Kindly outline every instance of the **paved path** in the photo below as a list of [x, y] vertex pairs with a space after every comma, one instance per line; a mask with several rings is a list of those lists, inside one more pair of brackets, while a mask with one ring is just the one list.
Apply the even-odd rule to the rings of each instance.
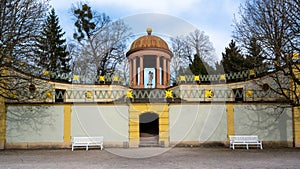
[[112, 148], [107, 148], [102, 151], [94, 149], [89, 151], [81, 150], [76, 150], [73, 152], [69, 150], [10, 150], [0, 151], [0, 168], [73, 168], [71, 169], [80, 168], [122, 168], [126, 169], [139, 168], [170, 168], [174, 169], [185, 168], [252, 168], [300, 168], [300, 149], [268, 149], [260, 150], [256, 149], [246, 150], [245, 149], [231, 150], [227, 148], [174, 148], [170, 149], [164, 148], [140, 148], [134, 149]]

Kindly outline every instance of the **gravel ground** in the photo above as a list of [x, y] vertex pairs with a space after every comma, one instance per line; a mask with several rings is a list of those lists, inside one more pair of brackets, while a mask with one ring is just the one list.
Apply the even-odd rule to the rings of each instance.
[[101, 151], [97, 149], [93, 149], [88, 151], [81, 149], [76, 150], [72, 152], [70, 149], [60, 150], [8, 150], [0, 151], [0, 168], [70, 168], [74, 169], [79, 168], [122, 168], [126, 169], [139, 168], [170, 168], [174, 169], [179, 168], [247, 168], [281, 168], [300, 168], [300, 149], [291, 148], [281, 149], [265, 149], [261, 150], [257, 149], [252, 149], [248, 150], [242, 149], [231, 150], [227, 148], [198, 148], [135, 148], [131, 149], [115, 148], [107, 148]]

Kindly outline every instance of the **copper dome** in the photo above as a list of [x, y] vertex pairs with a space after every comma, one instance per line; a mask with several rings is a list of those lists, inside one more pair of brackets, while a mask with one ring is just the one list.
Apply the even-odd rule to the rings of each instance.
[[166, 52], [171, 53], [171, 52], [169, 48], [167, 43], [161, 38], [157, 36], [151, 35], [152, 30], [151, 28], [147, 28], [147, 32], [149, 34], [141, 37], [140, 37], [134, 41], [131, 45], [130, 49], [127, 53], [126, 56], [128, 56], [132, 53], [140, 50], [152, 48], [155, 49], [165, 50]]

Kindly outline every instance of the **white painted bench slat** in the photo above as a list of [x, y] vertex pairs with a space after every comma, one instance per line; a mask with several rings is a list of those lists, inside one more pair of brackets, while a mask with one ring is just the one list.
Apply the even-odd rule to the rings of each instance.
[[72, 142], [72, 151], [74, 151], [74, 147], [86, 147], [86, 150], [88, 150], [88, 147], [91, 146], [99, 146], [102, 151], [103, 147], [103, 136], [99, 136], [97, 137], [73, 137]]
[[235, 135], [233, 136], [229, 136], [230, 140], [230, 148], [235, 149], [235, 146], [243, 146], [245, 145], [247, 149], [249, 149], [249, 145], [255, 145], [261, 149], [263, 149], [262, 145], [262, 141], [258, 139], [258, 136], [256, 135]]

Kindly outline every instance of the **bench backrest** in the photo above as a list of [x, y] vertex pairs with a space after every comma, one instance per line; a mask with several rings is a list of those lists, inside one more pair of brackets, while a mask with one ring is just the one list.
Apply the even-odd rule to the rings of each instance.
[[99, 136], [97, 137], [73, 137], [73, 142], [78, 143], [102, 143], [103, 141], [103, 136]]
[[258, 136], [256, 135], [246, 135], [248, 136], [244, 135], [246, 136], [241, 135], [238, 135], [234, 136], [228, 136], [230, 137], [230, 141], [237, 142], [255, 142], [259, 141]]

